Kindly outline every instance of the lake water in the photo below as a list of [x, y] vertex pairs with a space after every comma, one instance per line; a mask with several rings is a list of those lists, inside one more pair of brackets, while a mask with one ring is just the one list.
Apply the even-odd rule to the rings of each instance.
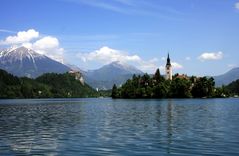
[[239, 155], [239, 99], [176, 99], [154, 100], [114, 100], [108, 98], [104, 99], [54, 99], [32, 100], [0, 100], [0, 155], [105, 155], [189, 155]]

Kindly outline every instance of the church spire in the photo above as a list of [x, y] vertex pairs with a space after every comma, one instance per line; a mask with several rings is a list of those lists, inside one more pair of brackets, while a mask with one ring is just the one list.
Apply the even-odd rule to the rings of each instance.
[[169, 58], [169, 54], [168, 52], [167, 63], [166, 65], [170, 65], [171, 67], [170, 56]]

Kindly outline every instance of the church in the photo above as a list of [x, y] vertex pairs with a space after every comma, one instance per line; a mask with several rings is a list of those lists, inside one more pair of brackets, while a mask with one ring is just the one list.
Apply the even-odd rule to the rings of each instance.
[[172, 66], [170, 60], [169, 54], [168, 52], [167, 62], [165, 68], [165, 79], [168, 80], [172, 80]]

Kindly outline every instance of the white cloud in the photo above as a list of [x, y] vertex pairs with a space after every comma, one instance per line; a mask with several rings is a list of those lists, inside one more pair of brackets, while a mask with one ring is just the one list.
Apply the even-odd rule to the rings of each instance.
[[235, 8], [239, 10], [239, 2], [238, 2], [236, 3], [235, 4]]
[[223, 52], [219, 51], [220, 52], [206, 52], [202, 54], [197, 58], [202, 61], [211, 60], [219, 60], [223, 58]]
[[83, 61], [85, 62], [90, 61], [94, 61], [99, 62], [103, 64], [107, 64], [116, 61], [118, 61], [126, 63], [132, 63], [140, 69], [140, 70], [151, 73], [154, 72], [158, 68], [156, 64], [158, 61], [158, 59], [157, 58], [153, 58], [149, 60], [144, 60], [140, 57], [137, 55], [130, 55], [126, 52], [114, 49], [104, 46], [98, 50], [88, 53], [78, 53], [77, 56], [78, 57]]
[[33, 45], [39, 49], [53, 49], [59, 46], [59, 42], [57, 38], [49, 36], [45, 36], [47, 37], [44, 37], [38, 40], [34, 43], [35, 44]]
[[139, 61], [137, 66], [135, 67], [139, 67], [140, 70], [150, 73], [154, 73], [155, 72], [157, 68], [159, 68], [156, 63], [157, 62], [152, 62], [151, 60], [147, 61], [146, 61], [143, 60]]
[[185, 60], [189, 61], [190, 59], [191, 61], [191, 57], [186, 57]]
[[172, 63], [172, 68], [175, 69], [182, 69], [183, 67], [184, 66], [176, 62], [172, 62], [171, 65]]
[[104, 46], [98, 50], [92, 51], [94, 52], [86, 53], [79, 53], [76, 55], [84, 61], [84, 62], [88, 61], [92, 61], [93, 60], [101, 62], [105, 64], [115, 61], [127, 62], [130, 61], [139, 61], [142, 59], [137, 55], [128, 55], [127, 53]]
[[55, 37], [49, 36], [47, 36], [39, 40], [34, 43], [33, 44], [33, 49], [37, 52], [41, 54], [43, 54], [49, 57], [62, 63], [63, 63], [64, 59], [63, 57], [64, 49], [60, 47], [60, 45], [58, 39]]
[[[20, 45], [33, 50], [32, 45], [33, 47], [32, 43], [29, 42], [23, 43]], [[18, 45], [17, 47], [19, 47]]]
[[0, 41], [0, 44], [5, 45], [9, 45], [18, 44], [31, 41], [32, 40], [39, 37], [39, 32], [38, 32], [33, 29], [30, 29], [26, 31], [20, 31], [16, 34], [18, 35], [13, 36], [9, 36], [4, 40]]
[[15, 36], [9, 36], [5, 38], [5, 40], [0, 41], [0, 44], [4, 45], [17, 46], [15, 47], [24, 46], [33, 50], [41, 54], [43, 54], [53, 59], [62, 63], [63, 63], [63, 59], [64, 49], [60, 47], [60, 44], [57, 38], [52, 36], [50, 36], [40, 37], [40, 36], [39, 32], [33, 29], [30, 29], [26, 31], [21, 31], [16, 34]]
[[54, 37], [50, 36], [47, 36], [40, 39], [33, 43], [23, 43], [22, 46], [24, 46], [28, 48], [32, 49], [37, 52], [41, 54], [45, 55], [59, 62], [63, 63], [64, 61], [63, 55], [64, 51], [64, 49], [59, 47], [61, 46], [60, 45], [58, 39]]

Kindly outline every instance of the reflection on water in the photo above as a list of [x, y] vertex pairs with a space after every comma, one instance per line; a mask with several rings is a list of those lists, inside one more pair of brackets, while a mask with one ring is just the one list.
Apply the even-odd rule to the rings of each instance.
[[0, 100], [0, 155], [36, 155], [40, 154], [47, 155], [130, 155], [203, 155], [239, 155], [239, 127], [238, 123], [239, 117], [239, 99], [180, 99], [158, 100], [122, 100], [100, 99], [47, 99], [43, 100]]

